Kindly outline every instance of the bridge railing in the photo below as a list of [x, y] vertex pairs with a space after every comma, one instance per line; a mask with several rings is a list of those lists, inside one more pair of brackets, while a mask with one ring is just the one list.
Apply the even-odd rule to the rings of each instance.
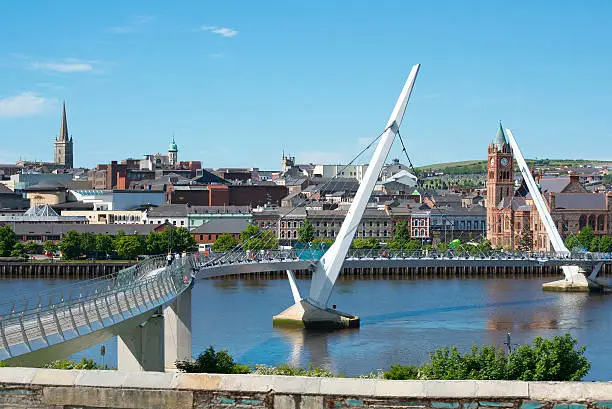
[[190, 258], [178, 259], [169, 266], [159, 260], [164, 257], [156, 257], [151, 260], [146, 260], [113, 277], [102, 280], [93, 280], [84, 286], [74, 287], [66, 294], [63, 288], [49, 298], [49, 303], [42, 303], [39, 297], [37, 303], [31, 303], [27, 300], [22, 304], [12, 303], [21, 307], [0, 315], [0, 360], [12, 357], [11, 346], [24, 344], [28, 352], [32, 351], [32, 343], [42, 340], [43, 346], [50, 345], [49, 336], [56, 334], [62, 339], [56, 339], [50, 343], [60, 342], [66, 339], [66, 333], [76, 337], [147, 311], [169, 301], [186, 289], [192, 282]]
[[[499, 260], [503, 259], [514, 260], [519, 259], [528, 260], [564, 260], [591, 261], [608, 260], [612, 259], [612, 253], [557, 252], [510, 251], [493, 249], [485, 250], [475, 247], [468, 247], [464, 246], [460, 248], [448, 249], [443, 251], [432, 249], [404, 250], [386, 249], [350, 249], [347, 255], [347, 259], [435, 259], [439, 258], [450, 259], [474, 259]], [[194, 260], [194, 269], [227, 264], [282, 261], [288, 260], [317, 261], [324, 255], [324, 250], [303, 248], [305, 249], [261, 250], [238, 250], [227, 252], [220, 252], [196, 253]]]

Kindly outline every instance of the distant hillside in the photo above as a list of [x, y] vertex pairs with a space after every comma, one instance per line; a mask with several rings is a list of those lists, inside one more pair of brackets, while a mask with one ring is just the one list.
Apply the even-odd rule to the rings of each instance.
[[[419, 167], [415, 168], [420, 171], [437, 170], [449, 175], [470, 174], [486, 173], [487, 167], [487, 160], [468, 160], [464, 161], [439, 163]], [[555, 167], [560, 166], [568, 166], [573, 167], [590, 164], [591, 165], [610, 164], [612, 161], [589, 160], [577, 159], [579, 160], [567, 159], [526, 159], [529, 166], [551, 166]]]

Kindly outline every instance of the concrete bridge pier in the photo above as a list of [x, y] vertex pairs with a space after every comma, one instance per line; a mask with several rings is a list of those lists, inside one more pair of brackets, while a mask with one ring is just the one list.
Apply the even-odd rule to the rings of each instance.
[[165, 305], [163, 310], [164, 324], [164, 366], [166, 370], [176, 370], [176, 361], [189, 360], [192, 358], [192, 345], [191, 334], [192, 314], [191, 312], [192, 298], [191, 292], [193, 287], [189, 287], [180, 295], [171, 302]]
[[118, 341], [118, 369], [122, 371], [164, 371], [164, 319], [160, 307], [157, 312], [145, 322], [125, 330], [117, 337]]

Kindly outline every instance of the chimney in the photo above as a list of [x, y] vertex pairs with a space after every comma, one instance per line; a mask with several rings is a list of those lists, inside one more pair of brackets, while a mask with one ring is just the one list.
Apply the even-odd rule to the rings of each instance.
[[554, 192], [550, 192], [549, 194], [549, 198], [550, 210], [552, 211], [555, 209], [556, 205], [556, 193]]
[[579, 176], [578, 174], [574, 172], [571, 172], [569, 173], [570, 183], [579, 183]]

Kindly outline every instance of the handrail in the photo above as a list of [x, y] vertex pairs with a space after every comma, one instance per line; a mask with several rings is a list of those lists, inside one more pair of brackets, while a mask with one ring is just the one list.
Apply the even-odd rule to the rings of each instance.
[[[27, 352], [32, 351], [34, 341], [42, 339], [44, 343], [36, 342], [38, 348], [65, 340], [65, 333], [72, 332], [78, 336], [93, 331], [93, 323], [97, 328], [113, 325], [117, 322], [135, 316], [165, 303], [176, 297], [192, 284], [193, 278], [191, 272], [193, 254], [183, 258], [178, 258], [167, 266], [163, 256], [152, 257], [137, 264], [122, 270], [117, 274], [102, 280], [87, 280], [84, 286], [70, 287], [70, 293], [64, 294], [64, 288], [49, 292], [49, 303], [42, 303], [40, 295], [34, 303], [29, 299], [22, 300], [23, 304], [12, 302], [12, 309], [0, 316], [0, 359], [7, 359], [2, 354], [12, 357], [11, 347], [22, 344], [26, 346]], [[58, 334], [61, 339], [49, 340], [49, 334]]]

